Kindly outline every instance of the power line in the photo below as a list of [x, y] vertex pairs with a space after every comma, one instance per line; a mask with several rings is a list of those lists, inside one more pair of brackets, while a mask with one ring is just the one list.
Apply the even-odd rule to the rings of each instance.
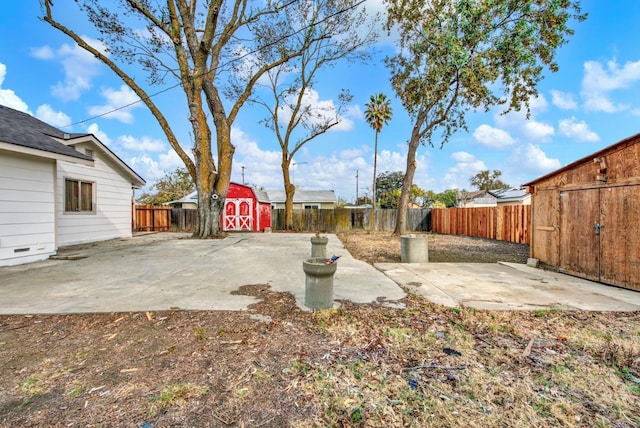
[[[278, 39], [246, 53], [223, 64], [218, 65], [215, 69], [204, 72], [194, 77], [204, 76], [243, 59], [281, 42], [300, 33], [323, 23], [336, 16], [356, 8], [368, 0], [361, 0], [356, 3], [339, 10], [336, 12], [327, 16], [321, 20], [303, 27], [292, 33], [283, 36]], [[179, 82], [172, 86], [165, 88], [146, 97], [137, 100], [120, 107], [114, 109], [62, 127], [65, 128], [84, 123], [116, 112], [125, 109], [141, 102], [144, 100], [153, 98], [161, 94], [169, 91], [183, 84], [185, 79], [181, 78]]]

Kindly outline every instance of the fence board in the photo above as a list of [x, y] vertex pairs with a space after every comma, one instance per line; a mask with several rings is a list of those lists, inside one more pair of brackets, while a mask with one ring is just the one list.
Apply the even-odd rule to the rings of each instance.
[[[293, 229], [298, 231], [330, 233], [353, 230], [370, 230], [371, 208], [359, 208], [355, 209], [337, 208], [335, 209], [317, 209], [293, 210]], [[407, 231], [429, 231], [431, 220], [430, 209], [409, 209], [407, 215]], [[394, 209], [376, 209], [374, 221], [377, 231], [390, 231], [394, 230], [398, 211]], [[285, 230], [284, 209], [272, 209], [271, 214], [272, 222], [271, 226], [273, 231]]]
[[[431, 231], [444, 234], [472, 236], [528, 244], [530, 240], [531, 206], [506, 206], [498, 207], [433, 209], [408, 209], [407, 214], [407, 231]], [[293, 210], [294, 231], [333, 233], [352, 230], [370, 230], [370, 208], [349, 209], [337, 208], [335, 209], [319, 209]], [[136, 205], [137, 230], [166, 230], [186, 232], [194, 232], [197, 221], [197, 210], [162, 207], [155, 207]], [[374, 221], [378, 231], [393, 231], [396, 223], [397, 209], [376, 209]], [[284, 208], [271, 210], [272, 230], [279, 231], [285, 230], [284, 219]]]
[[171, 208], [167, 206], [135, 205], [136, 227], [136, 231], [169, 231], [171, 226]]
[[196, 226], [198, 219], [198, 214], [197, 210], [193, 209], [171, 208], [171, 231], [180, 232], [195, 232]]
[[462, 235], [507, 241], [517, 243], [530, 244], [531, 206], [515, 206], [464, 208], [433, 209], [431, 213], [431, 231], [438, 233], [456, 235]]

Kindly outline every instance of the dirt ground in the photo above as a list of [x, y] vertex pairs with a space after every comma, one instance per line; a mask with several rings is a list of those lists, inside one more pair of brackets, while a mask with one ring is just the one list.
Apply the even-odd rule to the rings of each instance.
[[[411, 294], [404, 301], [404, 310], [343, 302], [341, 309], [306, 313], [298, 309], [291, 295], [273, 292], [263, 284], [248, 284], [236, 292], [263, 299], [245, 312], [205, 311], [183, 311], [45, 316], [40, 315], [0, 316], [0, 425], [8, 427], [152, 427], [467, 426], [640, 426], [640, 314], [544, 311], [511, 313], [440, 307]], [[436, 235], [429, 237], [430, 261], [526, 261], [528, 247], [477, 239]], [[386, 234], [357, 233], [339, 236], [354, 257], [370, 262], [399, 262], [399, 245]]]

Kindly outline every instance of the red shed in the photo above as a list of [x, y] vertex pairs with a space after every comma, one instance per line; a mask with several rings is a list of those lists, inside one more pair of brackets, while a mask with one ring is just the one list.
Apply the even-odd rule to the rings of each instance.
[[265, 228], [271, 228], [271, 205], [267, 194], [263, 191], [255, 189], [253, 187], [231, 182], [229, 187], [226, 199], [222, 221], [222, 228], [226, 231], [264, 231]]

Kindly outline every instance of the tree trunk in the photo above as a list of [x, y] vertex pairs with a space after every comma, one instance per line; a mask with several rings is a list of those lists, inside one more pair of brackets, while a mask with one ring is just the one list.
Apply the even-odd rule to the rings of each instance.
[[404, 176], [401, 195], [398, 206], [396, 225], [394, 232], [394, 235], [399, 236], [406, 232], [406, 218], [411, 186], [412, 186], [414, 175], [417, 167], [416, 154], [420, 141], [418, 133], [420, 121], [417, 122], [412, 133], [412, 137], [408, 145], [407, 162], [406, 171]]
[[284, 162], [282, 166], [284, 184], [285, 194], [285, 230], [293, 230], [294, 226], [293, 217], [293, 200], [295, 192], [295, 185], [291, 183], [289, 169], [289, 162], [282, 161]]
[[196, 230], [193, 235], [194, 238], [205, 238], [213, 236], [217, 236], [221, 234], [221, 216], [224, 204], [224, 198], [219, 197], [216, 199], [212, 198], [211, 192], [208, 193], [205, 191], [198, 190], [198, 222], [196, 226]]
[[378, 142], [378, 136], [379, 132], [376, 130], [375, 134], [374, 155], [373, 175], [372, 194], [372, 208], [371, 212], [370, 221], [371, 230], [374, 231], [376, 230], [375, 219], [375, 214], [377, 202], [376, 187], [377, 154]]

